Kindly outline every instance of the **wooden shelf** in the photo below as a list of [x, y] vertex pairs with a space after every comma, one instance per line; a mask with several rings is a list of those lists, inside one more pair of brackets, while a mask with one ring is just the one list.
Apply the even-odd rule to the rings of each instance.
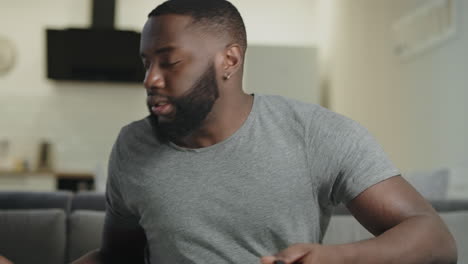
[[0, 190], [13, 190], [36, 191], [45, 191], [68, 190], [72, 191], [87, 190], [92, 190], [94, 187], [94, 176], [92, 173], [82, 172], [65, 172], [43, 171], [0, 171]]
[[94, 179], [94, 175], [92, 173], [76, 172], [56, 172], [55, 175], [58, 178], [62, 178], [79, 179]]
[[94, 177], [95, 176], [91, 173], [85, 172], [65, 172], [43, 171], [23, 171], [25, 172], [17, 171], [0, 171], [0, 177], [5, 176], [26, 176], [43, 175], [52, 175], [57, 178], [69, 178], [73, 179], [77, 178], [82, 179], [93, 179]]

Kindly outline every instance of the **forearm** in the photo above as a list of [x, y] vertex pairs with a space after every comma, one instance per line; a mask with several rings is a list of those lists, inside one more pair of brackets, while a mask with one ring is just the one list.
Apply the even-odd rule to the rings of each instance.
[[0, 264], [13, 264], [11, 261], [4, 257], [0, 255]]
[[358, 263], [362, 264], [369, 263], [375, 263], [426, 264], [435, 263], [440, 264], [444, 263], [449, 264], [456, 263], [457, 257], [457, 252], [455, 242], [446, 226], [438, 216], [430, 215], [421, 215], [412, 217], [372, 239], [344, 245], [337, 245], [350, 262], [346, 263]]
[[102, 264], [104, 263], [101, 258], [99, 250], [95, 250], [91, 252], [90, 252], [87, 254], [78, 259], [71, 263], [72, 264]]
[[133, 255], [125, 254], [128, 252], [119, 252], [120, 254], [109, 253], [109, 252], [97, 249], [97, 250], [92, 251], [83, 256], [71, 263], [72, 264], [105, 264], [109, 263], [116, 264], [131, 263], [135, 264], [138, 263], [144, 264], [144, 255]]

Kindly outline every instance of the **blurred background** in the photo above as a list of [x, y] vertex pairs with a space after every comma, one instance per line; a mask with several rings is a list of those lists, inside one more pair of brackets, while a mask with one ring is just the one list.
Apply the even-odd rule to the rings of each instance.
[[[468, 192], [468, 40], [468, 0], [296, 0], [282, 1], [260, 0], [231, 0], [245, 19], [249, 42], [246, 65], [245, 90], [250, 92], [278, 94], [321, 105], [356, 120], [369, 129], [404, 174], [425, 177], [427, 183], [437, 181], [447, 186], [445, 195], [451, 198], [468, 198]], [[103, 190], [106, 174], [107, 159], [113, 143], [122, 126], [146, 116], [145, 93], [141, 82], [134, 80], [116, 80], [115, 75], [98, 73], [93, 69], [87, 69], [80, 76], [68, 76], [59, 70], [71, 65], [57, 63], [51, 74], [50, 64], [62, 53], [75, 48], [87, 49], [76, 40], [71, 43], [52, 46], [52, 37], [47, 30], [86, 29], [99, 27], [99, 22], [93, 21], [93, 11], [97, 8], [92, 0], [0, 0], [0, 189], [48, 190], [63, 189], [79, 190], [90, 189]], [[141, 1], [115, 0], [113, 30], [140, 32], [148, 13], [163, 1]], [[115, 58], [121, 55], [117, 50], [112, 52]], [[113, 69], [100, 69], [108, 73]]]

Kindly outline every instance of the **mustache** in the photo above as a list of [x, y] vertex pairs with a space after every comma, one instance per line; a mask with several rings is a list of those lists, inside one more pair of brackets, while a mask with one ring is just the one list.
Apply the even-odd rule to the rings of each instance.
[[[214, 67], [212, 66], [205, 74], [201, 76], [191, 88], [183, 93], [182, 95], [177, 97], [173, 96], [165, 96], [157, 94], [152, 92], [148, 92], [148, 98], [154, 96], [157, 98], [163, 98], [173, 105], [174, 105], [176, 109], [182, 113], [185, 113], [188, 109], [184, 106], [190, 105], [202, 99], [206, 96], [206, 90], [197, 90], [197, 87], [205, 87], [206, 88], [207, 82], [212, 84], [212, 85], [216, 86], [215, 81], [216, 83]], [[213, 89], [213, 95], [214, 99], [219, 98], [219, 93], [218, 89]], [[152, 113], [151, 108], [150, 100], [147, 100], [147, 105], [151, 115], [157, 116]]]

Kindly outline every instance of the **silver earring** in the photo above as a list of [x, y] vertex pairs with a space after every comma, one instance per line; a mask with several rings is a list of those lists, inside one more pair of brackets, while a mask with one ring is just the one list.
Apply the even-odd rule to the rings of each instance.
[[230, 74], [226, 73], [225, 72], [224, 78], [225, 80], [229, 80], [231, 76]]

